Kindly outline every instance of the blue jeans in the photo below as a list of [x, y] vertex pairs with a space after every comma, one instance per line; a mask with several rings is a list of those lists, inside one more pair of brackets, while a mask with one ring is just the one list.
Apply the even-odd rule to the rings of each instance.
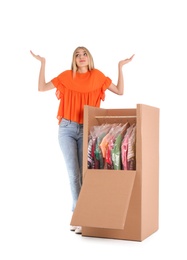
[[81, 189], [82, 183], [82, 171], [83, 149], [83, 124], [79, 124], [70, 120], [62, 119], [60, 123], [59, 128], [58, 138], [61, 150], [63, 154], [64, 160], [66, 164], [66, 168], [68, 173], [73, 204], [72, 205], [72, 211], [74, 211], [79, 194]]

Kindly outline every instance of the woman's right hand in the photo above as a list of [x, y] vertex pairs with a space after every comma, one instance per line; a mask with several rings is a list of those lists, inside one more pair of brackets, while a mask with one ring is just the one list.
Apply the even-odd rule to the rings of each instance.
[[40, 56], [41, 55], [38, 55], [34, 54], [30, 49], [30, 52], [34, 58], [35, 58], [41, 62], [45, 62], [45, 58]]

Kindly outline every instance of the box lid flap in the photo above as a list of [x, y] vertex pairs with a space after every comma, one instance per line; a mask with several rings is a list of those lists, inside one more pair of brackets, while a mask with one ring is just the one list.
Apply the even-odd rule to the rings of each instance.
[[112, 229], [123, 229], [124, 227], [131, 195], [136, 173], [135, 171], [126, 171], [104, 170], [88, 170], [85, 175], [78, 201], [71, 220], [71, 225], [87, 227], [107, 228]]

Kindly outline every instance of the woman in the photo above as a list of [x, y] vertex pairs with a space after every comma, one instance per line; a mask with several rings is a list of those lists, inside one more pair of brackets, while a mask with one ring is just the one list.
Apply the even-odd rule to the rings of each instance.
[[[39, 75], [38, 88], [39, 91], [47, 91], [56, 88], [56, 95], [60, 102], [57, 115], [59, 126], [59, 131], [58, 136], [60, 147], [64, 157], [69, 178], [70, 185], [73, 203], [72, 207], [72, 211], [74, 211], [81, 187], [82, 183], [82, 170], [83, 148], [83, 115], [84, 105], [99, 107], [102, 99], [104, 102], [105, 90], [107, 89], [118, 95], [123, 95], [124, 87], [124, 82], [122, 70], [123, 65], [127, 64], [133, 59], [134, 55], [132, 55], [129, 59], [121, 60], [118, 64], [118, 81], [116, 86], [110, 78], [105, 76], [102, 72], [94, 68], [94, 63], [92, 55], [87, 48], [81, 46], [76, 48], [73, 53], [71, 68], [71, 70], [66, 70], [48, 82], [45, 81], [45, 58], [35, 54], [31, 51], [32, 56], [41, 62], [41, 66]], [[70, 230], [75, 231], [76, 234], [81, 234], [81, 227], [72, 227], [71, 225]]]

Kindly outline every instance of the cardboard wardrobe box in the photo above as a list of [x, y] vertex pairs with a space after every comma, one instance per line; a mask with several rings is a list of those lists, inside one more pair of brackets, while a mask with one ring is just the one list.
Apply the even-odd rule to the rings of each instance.
[[[142, 241], [149, 236], [158, 230], [159, 222], [159, 129], [159, 108], [137, 103], [136, 108], [130, 109], [111, 109], [97, 108], [89, 106], [85, 106], [84, 111], [83, 170], [83, 183], [79, 198], [70, 223], [72, 225], [82, 226], [82, 235], [92, 237], [108, 238], [129, 240], [138, 241]], [[131, 124], [136, 123], [136, 170], [119, 170], [97, 169], [87, 169], [88, 142], [88, 138], [91, 126], [100, 125], [105, 122], [110, 123], [124, 123], [129, 122]]]

